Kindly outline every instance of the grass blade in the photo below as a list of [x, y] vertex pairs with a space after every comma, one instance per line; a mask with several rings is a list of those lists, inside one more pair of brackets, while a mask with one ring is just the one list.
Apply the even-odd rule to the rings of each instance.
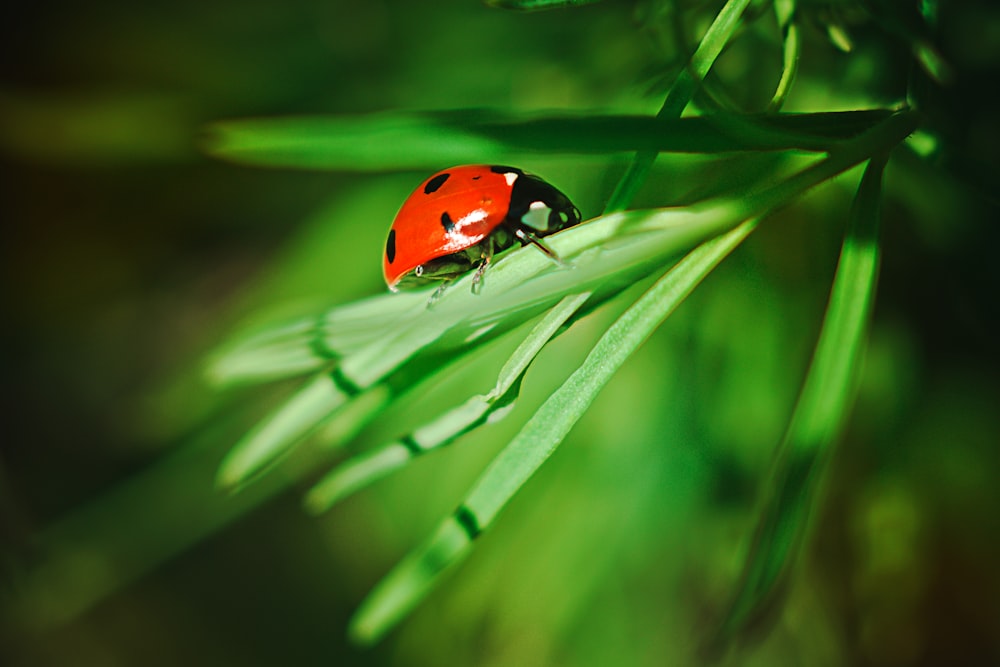
[[794, 81], [797, 71], [800, 47], [798, 26], [795, 20], [796, 4], [795, 0], [774, 0], [774, 10], [782, 38], [782, 73], [776, 90], [768, 107], [768, 111], [777, 112], [782, 107]]
[[[613, 250], [614, 261], [599, 262], [604, 250], [598, 245], [585, 261], [576, 261], [571, 271], [553, 271], [553, 263], [532, 248], [525, 248], [504, 261], [496, 262], [481, 295], [470, 294], [466, 277], [437, 301], [432, 312], [423, 307], [414, 312], [404, 303], [410, 318], [400, 317], [386, 335], [377, 335], [387, 329], [369, 331], [369, 344], [340, 360], [331, 371], [318, 375], [238, 442], [223, 462], [217, 477], [219, 485], [234, 489], [275, 462], [353, 396], [376, 385], [403, 368], [420, 353], [430, 354], [447, 344], [441, 341], [445, 333], [457, 329], [455, 354], [488, 340], [488, 336], [470, 339], [475, 331], [491, 324], [494, 335], [525, 320], [540, 308], [590, 284], [599, 284], [618, 271], [639, 268], [656, 257], [682, 251], [730, 224], [734, 211], [728, 206], [698, 211], [662, 211], [649, 215], [617, 214], [608, 218], [603, 234], [611, 234], [623, 224], [666, 226], [653, 239], [644, 234]], [[550, 236], [550, 243], [562, 257], [574, 258], [572, 245]], [[526, 277], [549, 273], [527, 285]], [[587, 243], [588, 236], [576, 235], [574, 241]], [[415, 383], [420, 377], [410, 377], [406, 382]]]
[[[656, 116], [661, 119], [678, 119], [700, 84], [740, 23], [740, 19], [750, 0], [728, 0], [705, 34], [687, 66], [682, 70], [671, 86], [663, 105]], [[646, 149], [636, 154], [605, 207], [605, 212], [613, 212], [625, 209], [643, 183], [659, 151]]]
[[346, 461], [321, 479], [306, 495], [304, 503], [308, 511], [315, 514], [321, 513], [343, 498], [405, 465], [414, 458], [449, 444], [462, 435], [487, 422], [495, 422], [508, 413], [517, 397], [521, 379], [530, 364], [548, 341], [564, 326], [567, 321], [589, 298], [590, 293], [567, 295], [554, 307], [543, 318], [521, 342], [500, 371], [495, 387], [487, 395], [477, 395], [406, 436]]
[[231, 449], [221, 463], [216, 479], [217, 485], [223, 488], [234, 488], [248, 480], [288, 451], [291, 445], [298, 441], [349, 399], [350, 395], [339, 386], [334, 375], [322, 374], [309, 381], [281, 406], [249, 432]]
[[[485, 109], [475, 113], [449, 112], [375, 114], [367, 116], [320, 116], [248, 119], [221, 122], [210, 126], [204, 149], [213, 156], [240, 163], [267, 166], [358, 171], [440, 168], [441, 164], [512, 160], [526, 151], [606, 155], [610, 153], [644, 151], [710, 154], [725, 152], [790, 150], [825, 151], [836, 141], [848, 138], [866, 129], [886, 115], [884, 110], [869, 110], [827, 113], [737, 116], [723, 113], [689, 118], [622, 115], [593, 116], [549, 115], [542, 117], [514, 116]], [[439, 145], [434, 152], [417, 150], [432, 136]]]
[[[486, 328], [494, 335], [520, 323], [569, 294], [601, 288], [604, 298], [706, 239], [730, 229], [740, 221], [756, 217], [787, 204], [802, 193], [866, 159], [874, 151], [887, 150], [907, 136], [915, 126], [917, 115], [901, 111], [859, 137], [841, 144], [834, 152], [772, 187], [726, 199], [709, 201], [683, 208], [614, 213], [548, 237], [550, 246], [562, 257], [572, 260], [572, 267], [559, 267], [530, 247], [504, 254], [493, 266], [480, 295], [470, 294], [470, 275], [458, 281], [428, 311], [420, 293], [403, 298], [389, 336], [367, 334], [368, 343], [343, 358], [329, 374], [319, 376], [286, 406], [245, 437], [227, 458], [219, 475], [220, 484], [236, 486], [274, 461], [352, 395], [378, 384], [422, 354], [465, 351], [489, 338], [476, 333]], [[377, 297], [352, 306], [355, 311], [384, 316], [394, 308], [394, 300]], [[420, 378], [407, 378], [411, 384]]]
[[350, 634], [355, 641], [365, 644], [375, 642], [426, 596], [444, 570], [461, 559], [481, 531], [489, 527], [509, 501], [553, 452], [600, 391], [624, 362], [712, 269], [753, 230], [756, 221], [748, 221], [730, 232], [695, 249], [664, 276], [616, 321], [601, 338], [583, 363], [560, 388], [553, 393], [480, 477], [465, 501], [454, 514], [443, 522], [428, 542], [401, 562], [375, 589], [363, 603], [352, 620]]
[[382, 294], [344, 305], [340, 305], [320, 314], [260, 330], [255, 329], [237, 336], [212, 355], [207, 371], [209, 377], [215, 384], [228, 385], [258, 382], [298, 375], [327, 366], [333, 361], [353, 353], [371, 343], [372, 331], [384, 331], [426, 311], [427, 297], [417, 293], [394, 294]]
[[713, 648], [725, 646], [732, 637], [765, 611], [801, 540], [822, 468], [821, 459], [828, 453], [844, 422], [854, 395], [856, 374], [860, 364], [875, 294], [879, 261], [878, 233], [881, 180], [885, 156], [869, 161], [857, 194], [822, 329], [808, 374], [770, 476], [753, 543], [745, 563], [742, 581], [713, 641]]

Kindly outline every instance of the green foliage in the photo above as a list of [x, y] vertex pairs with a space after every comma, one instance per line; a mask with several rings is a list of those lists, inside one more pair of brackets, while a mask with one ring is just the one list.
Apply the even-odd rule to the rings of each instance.
[[888, 115], [888, 110], [869, 110], [833, 113], [737, 116], [730, 114], [675, 119], [634, 116], [548, 116], [530, 119], [514, 117], [501, 111], [480, 109], [473, 112], [426, 112], [419, 114], [381, 114], [359, 118], [261, 119], [230, 121], [211, 126], [205, 149], [218, 157], [246, 164], [297, 168], [374, 171], [415, 168], [429, 169], [443, 163], [467, 163], [486, 156], [496, 161], [508, 160], [528, 150], [601, 155], [623, 151], [672, 152], [707, 154], [740, 151], [799, 150], [815, 152], [828, 151], [836, 142], [860, 133]]
[[[876, 312], [880, 260], [954, 251], [982, 229], [984, 206], [944, 168], [960, 122], [942, 88], [961, 80], [962, 64], [937, 42], [943, 5], [730, 0], [713, 4], [489, 1], [418, 8], [406, 3], [376, 3], [324, 23], [323, 44], [345, 52], [324, 78], [302, 66], [322, 59], [302, 46], [301, 90], [275, 83], [258, 98], [205, 112], [197, 140], [216, 168], [261, 179], [314, 180], [314, 190], [278, 197], [267, 207], [267, 228], [293, 211], [311, 210], [252, 283], [239, 274], [240, 303], [224, 316], [214, 311], [193, 348], [214, 350], [163, 390], [156, 401], [180, 446], [119, 486], [37, 531], [40, 554], [3, 610], [15, 633], [38, 633], [71, 623], [169, 559], [276, 498], [294, 496], [302, 528], [289, 540], [272, 524], [253, 532], [253, 546], [322, 554], [302, 585], [310, 590], [344, 589], [337, 621], [301, 608], [330, 634], [366, 648], [344, 648], [350, 660], [408, 664], [850, 664], [909, 664], [867, 636], [845, 641], [831, 615], [861, 604], [839, 596], [853, 558], [873, 569], [853, 573], [872, 595], [880, 591], [879, 566], [909, 574], [898, 595], [917, 609], [928, 528], [919, 484], [974, 490], [954, 513], [974, 517], [995, 498], [977, 474], [999, 428], [989, 406], [962, 420], [977, 391], [949, 392], [923, 415], [915, 415], [920, 357], [915, 326], [900, 324], [909, 293], [889, 271], [889, 308]], [[376, 274], [385, 231], [403, 196], [428, 172], [464, 162], [520, 165], [558, 184], [587, 213], [585, 222], [547, 238], [560, 264], [529, 246], [498, 254], [475, 294], [469, 274], [432, 297], [432, 289], [385, 295]], [[901, 463], [902, 433], [928, 461], [942, 438], [959, 440], [947, 465]], [[18, 138], [15, 150], [48, 161], [61, 154], [44, 141]], [[825, 563], [821, 547], [839, 539], [869, 550]], [[968, 145], [971, 183], [991, 183]], [[74, 161], [98, 137], [61, 147]], [[245, 53], [226, 70], [226, 82], [244, 71]], [[18, 102], [17, 118], [43, 105]], [[280, 592], [273, 606], [296, 606]]]
[[870, 322], [879, 263], [878, 229], [882, 171], [885, 165], [885, 156], [876, 156], [869, 162], [858, 190], [823, 325], [811, 365], [787, 430], [771, 470], [759, 515], [756, 536], [744, 566], [744, 576], [715, 641], [724, 644], [761, 614], [771, 598], [806, 525], [819, 475], [842, 429], [856, 390], [856, 382]]
[[[380, 296], [348, 307], [370, 319], [356, 326], [336, 310], [318, 317], [318, 327], [291, 326], [297, 336], [288, 340], [284, 328], [241, 345], [217, 364], [264, 376], [275, 370], [273, 361], [310, 353], [320, 373], [232, 449], [218, 476], [222, 486], [241, 486], [353, 400], [360, 400], [386, 382], [385, 397], [424, 382], [421, 372], [406, 372], [408, 386], [387, 379], [405, 365], [414, 363], [435, 375], [441, 368], [420, 362], [422, 357], [463, 358], [497, 333], [511, 329], [561, 299], [509, 359], [500, 381], [488, 398], [474, 396], [413, 433], [337, 468], [308, 493], [306, 505], [315, 512], [423, 454], [503, 415], [516, 398], [524, 371], [549, 338], [588, 300], [591, 309], [629, 285], [676, 263], [606, 331], [580, 367], [545, 401], [479, 479], [455, 513], [441, 523], [430, 539], [388, 575], [361, 607], [352, 624], [352, 637], [365, 644], [378, 639], [424, 599], [445, 570], [467, 554], [474, 541], [559, 445], [621, 365], [716, 266], [752, 231], [758, 219], [841, 171], [886, 152], [916, 129], [914, 113], [873, 110], [844, 115], [742, 117], [724, 114], [679, 121], [682, 112], [739, 25], [748, 2], [730, 0], [711, 25], [688, 64], [679, 73], [655, 119], [603, 117], [498, 122], [467, 113], [405, 117], [236, 122], [217, 127], [210, 149], [216, 154], [258, 164], [377, 168], [413, 166], [412, 162], [399, 163], [400, 153], [430, 160], [470, 161], [477, 155], [499, 160], [523, 146], [558, 151], [637, 150], [606, 207], [609, 214], [553, 237], [554, 248], [569, 266], [550, 266], [529, 247], [505, 257], [492, 268], [484, 294], [473, 293], [462, 280], [441, 299], [422, 305], [425, 294], [387, 300]], [[747, 577], [723, 621], [720, 637], [730, 642], [769, 599], [808, 517], [816, 478], [816, 454], [830, 448], [851, 402], [852, 384], [875, 287], [873, 261], [860, 267], [854, 250], [861, 232], [869, 239], [867, 254], [875, 253], [878, 189], [864, 179], [858, 207], [864, 228], [849, 231], [827, 322], [783, 448], [788, 452], [771, 472], [776, 498], [761, 509], [759, 537], [747, 561]], [[644, 181], [658, 154], [680, 145], [693, 152], [808, 149], [828, 155], [775, 184], [701, 201], [682, 209], [614, 214], [627, 206]], [[780, 107], [793, 78], [798, 38], [789, 29], [793, 9], [786, 4], [775, 7], [786, 42], [783, 74], [771, 106]], [[875, 123], [856, 136], [824, 139], [819, 130], [833, 119], [838, 130], [869, 118]], [[367, 335], [367, 342], [356, 349], [337, 338], [341, 327]], [[724, 230], [724, 234], [672, 261], [690, 248], [690, 237], [707, 238]], [[392, 403], [388, 398], [362, 416], [373, 420]], [[531, 140], [538, 125], [551, 127], [548, 141]], [[351, 424], [345, 432], [356, 433], [362, 424]], [[600, 145], [589, 138], [602, 129]], [[396, 327], [395, 335], [378, 333]]]

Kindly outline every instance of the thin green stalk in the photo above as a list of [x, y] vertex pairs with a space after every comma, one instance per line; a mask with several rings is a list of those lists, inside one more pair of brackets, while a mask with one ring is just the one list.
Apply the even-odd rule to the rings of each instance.
[[750, 193], [741, 199], [741, 205], [751, 212], [770, 211], [788, 203], [809, 188], [877, 155], [887, 152], [904, 140], [919, 126], [921, 115], [913, 110], [904, 110], [896, 113], [856, 138], [842, 143], [830, 152], [828, 157], [801, 171], [771, 188], [756, 193]]
[[795, 21], [796, 0], [774, 0], [774, 10], [782, 37], [782, 73], [776, 90], [768, 107], [768, 112], [776, 112], [781, 109], [794, 81], [797, 72], [800, 46], [798, 25]]
[[[728, 0], [707, 31], [687, 66], [679, 74], [672, 85], [662, 106], [656, 117], [661, 119], [668, 118], [679, 118], [700, 84], [738, 26], [741, 17], [750, 0]], [[605, 207], [605, 213], [625, 210], [643, 183], [658, 153], [654, 150], [637, 152]]]
[[825, 459], [842, 428], [855, 393], [856, 379], [861, 362], [875, 295], [880, 253], [877, 239], [882, 176], [887, 154], [882, 154], [869, 162], [861, 181], [845, 239], [820, 337], [791, 421], [772, 469], [751, 550], [746, 559], [742, 579], [717, 633], [712, 638], [710, 649], [719, 649], [766, 611], [801, 542]]
[[[770, 188], [725, 200], [712, 200], [682, 209], [619, 212], [551, 237], [550, 244], [563, 256], [574, 260], [573, 270], [553, 270], [548, 261], [536, 253], [515, 252], [494, 268], [487, 287], [490, 299], [477, 299], [460, 283], [438, 301], [432, 313], [426, 309], [426, 297], [400, 301], [400, 310], [391, 309], [391, 301], [382, 309], [357, 304], [345, 310], [363, 315], [358, 323], [343, 313], [326, 318], [336, 331], [343, 357], [331, 369], [317, 376], [236, 445], [223, 463], [218, 480], [226, 486], [236, 487], [282, 456], [357, 391], [373, 387], [421, 352], [444, 344], [441, 339], [448, 331], [462, 339], [484, 326], [527, 316], [532, 307], [550, 303], [580, 290], [592, 289], [608, 278], [632, 266], [640, 268], [658, 257], [661, 262], [750, 218], [761, 216], [787, 204], [809, 189], [868, 159], [874, 153], [889, 150], [916, 127], [918, 115], [910, 111], [896, 113], [870, 130], [839, 145], [831, 154]], [[374, 337], [370, 334], [391, 322], [397, 323], [391, 335]], [[637, 234], [643, 225], [666, 233]], [[329, 368], [330, 359], [318, 355], [316, 362]], [[612, 238], [618, 241], [604, 255], [606, 243]], [[308, 349], [314, 349], [315, 338], [309, 337]], [[331, 335], [324, 338], [325, 348], [330, 348]], [[447, 349], [468, 349], [465, 343]]]
[[424, 424], [409, 434], [386, 444], [358, 455], [337, 466], [308, 491], [304, 500], [307, 510], [315, 514], [325, 511], [341, 499], [404, 466], [417, 457], [445, 446], [483, 423], [494, 423], [510, 412], [518, 396], [521, 381], [528, 368], [542, 348], [564, 327], [567, 321], [591, 296], [587, 293], [566, 296], [541, 319], [521, 342], [501, 369], [494, 387], [488, 394], [473, 396], [463, 403]]
[[621, 365], [716, 265], [752, 231], [757, 221], [752, 220], [696, 248], [663, 276], [606, 331], [580, 367], [545, 402], [480, 477], [465, 501], [454, 514], [441, 523], [432, 537], [420, 548], [413, 552], [380, 582], [357, 611], [351, 623], [350, 634], [357, 643], [373, 644], [408, 614], [431, 590], [446, 569], [464, 558], [476, 537], [493, 523], [515, 494], [550, 456]]

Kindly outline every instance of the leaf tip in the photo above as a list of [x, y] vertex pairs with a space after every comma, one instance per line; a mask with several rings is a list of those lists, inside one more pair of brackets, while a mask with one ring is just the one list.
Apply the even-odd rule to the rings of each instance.
[[215, 487], [220, 490], [230, 493], [234, 493], [238, 491], [242, 483], [248, 475], [241, 465], [231, 459], [231, 457], [226, 457], [220, 465], [216, 473], [215, 480]]
[[302, 504], [304, 511], [313, 516], [319, 516], [331, 508], [337, 499], [333, 499], [327, 494], [321, 493], [319, 489], [313, 488], [303, 497]]
[[381, 638], [383, 633], [371, 619], [366, 616], [356, 614], [351, 620], [347, 629], [347, 636], [349, 641], [356, 646], [363, 647], [370, 647], [377, 643]]

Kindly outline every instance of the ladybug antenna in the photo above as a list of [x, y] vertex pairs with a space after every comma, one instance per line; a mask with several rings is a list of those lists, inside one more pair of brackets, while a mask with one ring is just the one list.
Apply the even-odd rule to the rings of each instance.
[[561, 259], [541, 238], [529, 231], [523, 228], [517, 228], [514, 233], [517, 238], [521, 241], [522, 245], [530, 243], [537, 248], [553, 261], [561, 266], [568, 266], [568, 264]]

